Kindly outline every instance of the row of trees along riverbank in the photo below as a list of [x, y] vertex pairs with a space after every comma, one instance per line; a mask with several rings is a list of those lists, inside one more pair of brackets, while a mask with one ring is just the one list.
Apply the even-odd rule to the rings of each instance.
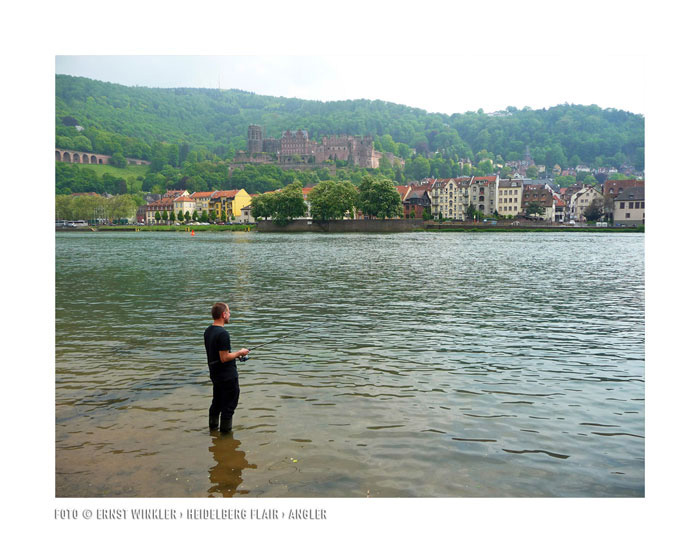
[[55, 199], [55, 219], [60, 220], [113, 220], [130, 219], [135, 216], [139, 206], [145, 203], [144, 199], [138, 194], [127, 194], [117, 195], [109, 198], [94, 194], [96, 195], [81, 195], [77, 196], [57, 195]]
[[[387, 178], [367, 176], [363, 177], [358, 187], [348, 181], [323, 181], [314, 186], [307, 196], [311, 205], [310, 212], [312, 219], [319, 221], [337, 220], [347, 216], [352, 216], [359, 210], [366, 216], [382, 219], [402, 216], [401, 199], [392, 181]], [[296, 218], [307, 216], [307, 206], [303, 197], [301, 183], [295, 182], [279, 191], [252, 197], [252, 216], [256, 219], [270, 219], [279, 224], [285, 224]]]

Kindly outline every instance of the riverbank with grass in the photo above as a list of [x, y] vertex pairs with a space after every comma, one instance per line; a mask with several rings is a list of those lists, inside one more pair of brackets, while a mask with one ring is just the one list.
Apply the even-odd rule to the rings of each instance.
[[56, 231], [65, 232], [166, 232], [185, 232], [189, 233], [193, 231], [196, 233], [203, 232], [230, 232], [234, 231], [243, 232], [247, 232], [255, 230], [255, 225], [238, 224], [230, 225], [188, 225], [184, 224], [179, 226], [171, 225], [152, 225], [148, 226], [126, 225], [107, 225], [80, 227], [56, 227]]
[[[411, 227], [404, 225], [392, 225], [393, 220], [376, 221], [362, 221], [363, 225], [359, 229], [342, 224], [350, 221], [335, 221], [337, 227], [327, 228], [321, 223], [298, 225], [291, 224], [286, 226], [275, 225], [270, 222], [263, 222], [260, 228], [255, 224], [213, 225], [153, 225], [147, 226], [125, 225], [92, 226], [80, 227], [57, 227], [55, 231], [68, 232], [164, 232], [247, 232], [259, 230], [265, 232], [405, 232], [455, 232], [522, 233], [542, 232], [575, 233], [644, 233], [644, 227], [602, 227], [588, 226], [584, 227], [546, 226], [519, 226], [475, 225], [461, 226], [428, 224], [424, 227]], [[394, 220], [399, 223], [404, 220]]]
[[421, 229], [416, 229], [416, 232], [511, 232], [519, 233], [526, 232], [545, 232], [588, 233], [644, 233], [644, 227], [596, 227], [592, 226], [588, 227], [539, 227], [531, 226], [513, 227], [491, 226], [480, 226], [458, 227], [435, 226]]

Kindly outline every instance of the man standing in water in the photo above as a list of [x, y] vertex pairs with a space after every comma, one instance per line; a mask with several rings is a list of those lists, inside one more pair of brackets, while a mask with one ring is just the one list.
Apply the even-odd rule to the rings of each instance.
[[[230, 312], [228, 305], [217, 301], [212, 307], [211, 314], [214, 322], [204, 331], [204, 339], [210, 375], [213, 385], [213, 399], [209, 411], [209, 427], [211, 431], [219, 428], [222, 433], [231, 431], [233, 415], [238, 403], [240, 393], [237, 369], [235, 360], [248, 354], [249, 350], [244, 348], [232, 353], [231, 350], [229, 333], [222, 327], [229, 322]], [[219, 426], [219, 415], [221, 419]]]

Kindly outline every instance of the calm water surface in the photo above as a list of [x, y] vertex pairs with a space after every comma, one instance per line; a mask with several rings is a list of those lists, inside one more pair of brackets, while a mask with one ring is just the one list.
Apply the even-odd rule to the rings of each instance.
[[[644, 235], [586, 234], [268, 234], [246, 233], [99, 233], [56, 234], [56, 496], [211, 497], [244, 495], [278, 497], [437, 497], [644, 496]], [[206, 427], [211, 391], [202, 337], [213, 301], [227, 301], [233, 311], [229, 330], [234, 348], [258, 344], [316, 324], [298, 336], [263, 348], [239, 367], [242, 396], [234, 418], [234, 435], [222, 436]]]

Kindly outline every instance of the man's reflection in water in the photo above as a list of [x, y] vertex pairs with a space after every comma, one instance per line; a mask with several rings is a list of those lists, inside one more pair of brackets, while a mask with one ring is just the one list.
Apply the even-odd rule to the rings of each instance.
[[256, 469], [257, 465], [249, 464], [245, 457], [245, 452], [237, 448], [242, 444], [229, 433], [221, 434], [213, 430], [212, 435], [212, 444], [208, 451], [212, 452], [216, 465], [209, 469], [209, 475], [212, 485], [208, 490], [211, 497], [215, 494], [221, 494], [225, 497], [231, 497], [235, 494], [248, 494], [247, 490], [236, 492], [243, 480], [242, 475], [243, 469], [250, 468]]

